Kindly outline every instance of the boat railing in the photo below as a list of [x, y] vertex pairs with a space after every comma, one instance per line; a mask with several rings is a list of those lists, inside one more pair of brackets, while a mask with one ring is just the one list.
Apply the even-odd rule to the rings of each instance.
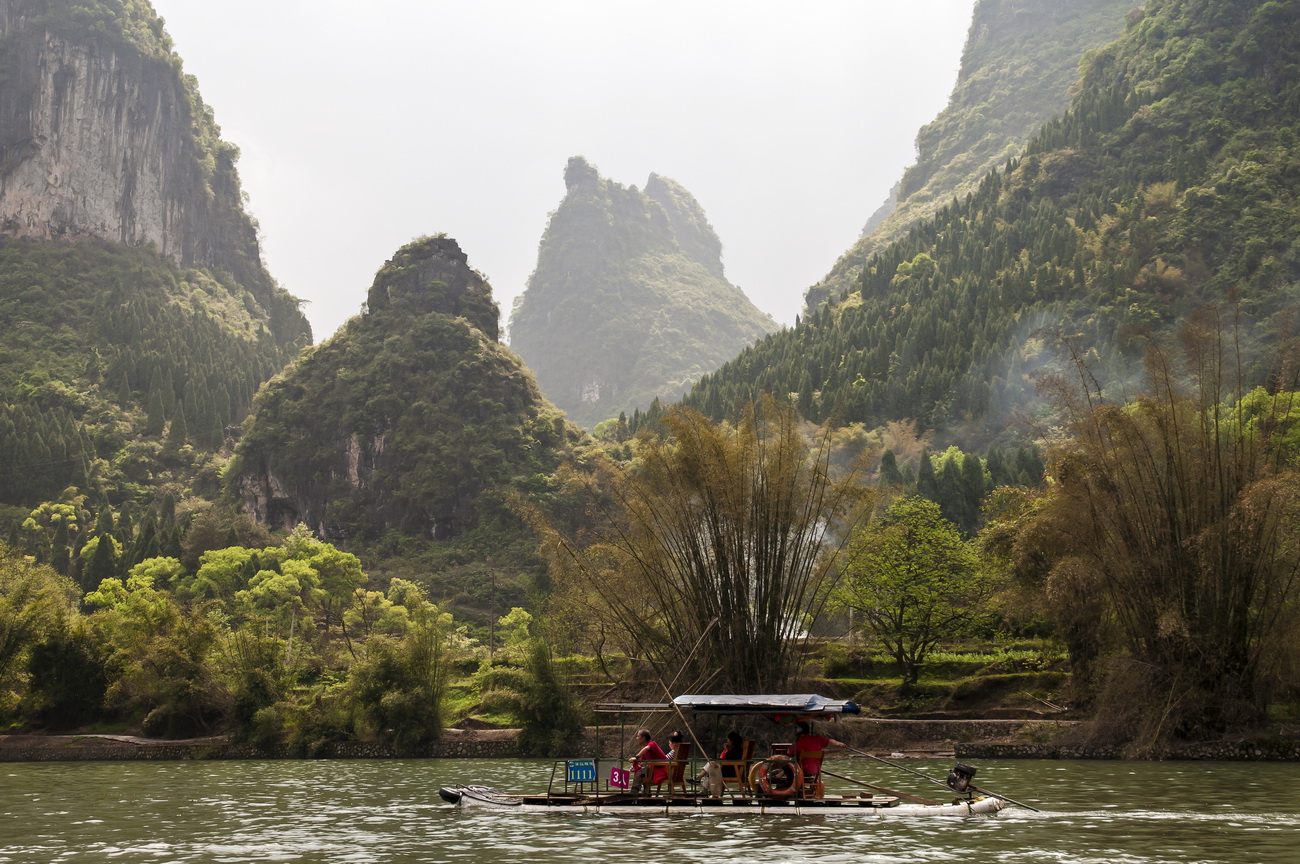
[[[600, 791], [609, 792], [627, 792], [631, 787], [633, 778], [632, 759], [616, 758], [590, 758], [558, 760], [553, 763], [551, 777], [547, 789], [547, 797], [592, 794]], [[673, 766], [683, 766], [683, 778], [689, 778], [688, 785], [698, 774], [707, 760], [692, 757], [684, 760], [640, 760], [638, 764], [644, 769], [652, 770], [657, 767], [662, 767], [669, 772], [669, 777], [661, 783], [670, 782]], [[686, 797], [701, 797], [705, 790], [689, 787], [684, 793]], [[650, 795], [654, 787], [650, 784], [643, 784], [643, 794]]]

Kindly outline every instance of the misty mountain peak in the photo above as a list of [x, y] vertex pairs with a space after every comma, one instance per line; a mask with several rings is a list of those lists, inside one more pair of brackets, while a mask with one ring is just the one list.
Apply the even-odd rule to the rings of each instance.
[[541, 239], [537, 266], [511, 319], [511, 344], [536, 373], [544, 394], [586, 426], [651, 403], [652, 398], [675, 399], [697, 379], [776, 327], [773, 322], [722, 276], [721, 245], [697, 200], [677, 182], [652, 173], [643, 191], [605, 179], [583, 157], [572, 157], [564, 170], [567, 192]]
[[597, 169], [581, 156], [573, 156], [567, 162], [564, 177], [567, 191], [571, 192], [577, 189], [586, 188], [595, 188], [600, 182], [600, 177]]
[[651, 172], [645, 186], [645, 195], [663, 207], [674, 237], [683, 251], [717, 278], [725, 279], [721, 257], [722, 245], [698, 202], [691, 193], [676, 181]]

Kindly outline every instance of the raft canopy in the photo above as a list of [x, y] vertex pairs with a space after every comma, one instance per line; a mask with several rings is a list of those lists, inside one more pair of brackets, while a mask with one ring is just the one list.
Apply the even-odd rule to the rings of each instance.
[[776, 718], [829, 716], [861, 713], [857, 703], [846, 700], [834, 700], [815, 694], [778, 695], [681, 695], [669, 702], [652, 703], [648, 702], [630, 703], [615, 702], [595, 704], [594, 711], [601, 714], [656, 713], [690, 711], [696, 714], [768, 714]]
[[798, 694], [794, 695], [683, 695], [675, 698], [672, 703], [679, 708], [697, 713], [740, 714], [796, 714], [802, 716], [860, 714], [860, 707], [850, 700], [834, 700], [815, 694]]

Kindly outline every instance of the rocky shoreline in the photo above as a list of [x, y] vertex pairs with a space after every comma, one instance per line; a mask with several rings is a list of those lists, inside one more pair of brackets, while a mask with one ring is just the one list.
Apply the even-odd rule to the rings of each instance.
[[[58, 735], [0, 734], [0, 762], [226, 760], [292, 759], [475, 758], [516, 758], [529, 756], [518, 748], [515, 729], [448, 729], [439, 741], [413, 754], [400, 754], [383, 742], [324, 742], [306, 752], [284, 746], [234, 743], [223, 737], [177, 740], [149, 739], [126, 735]], [[1122, 748], [1096, 746], [1072, 740], [1076, 722], [1061, 720], [928, 720], [853, 718], [840, 723], [830, 732], [850, 747], [877, 756], [898, 758], [933, 757], [979, 760], [1006, 759], [1132, 759]], [[1300, 740], [1290, 736], [1197, 743], [1157, 750], [1140, 757], [1148, 759], [1250, 761], [1300, 761]], [[617, 754], [628, 731], [624, 727], [591, 728], [575, 752], [590, 753], [595, 749], [598, 730], [601, 753]], [[854, 754], [833, 750], [828, 756], [855, 758]]]

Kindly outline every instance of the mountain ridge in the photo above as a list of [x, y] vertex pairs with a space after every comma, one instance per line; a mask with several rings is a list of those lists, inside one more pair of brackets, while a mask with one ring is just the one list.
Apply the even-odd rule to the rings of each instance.
[[1300, 2], [1154, 0], [1141, 15], [1130, 16], [1124, 36], [1090, 56], [1069, 113], [1045, 126], [1019, 158], [985, 177], [969, 199], [953, 202], [872, 257], [844, 302], [817, 310], [798, 326], [768, 338], [700, 382], [684, 401], [718, 419], [763, 390], [793, 394], [810, 419], [836, 418], [874, 425], [907, 417], [979, 440], [1000, 433], [1009, 412], [1036, 399], [1030, 372], [1050, 356], [1052, 333], [1068, 335], [1080, 351], [1095, 354], [1097, 375], [1120, 386], [1149, 335], [1170, 338], [1199, 306], [1236, 300], [1243, 316], [1258, 326], [1242, 331], [1245, 382], [1267, 381], [1268, 354], [1300, 292], [1300, 250], [1287, 226], [1300, 219], [1300, 157], [1295, 126], [1300, 106]]
[[917, 132], [917, 158], [893, 187], [887, 200], [871, 215], [854, 245], [840, 257], [825, 277], [806, 291], [804, 315], [849, 289], [870, 255], [904, 236], [911, 225], [934, 214], [948, 202], [972, 192], [986, 173], [1018, 154], [1043, 125], [1067, 108], [1069, 91], [1078, 79], [1079, 64], [1087, 52], [1101, 47], [1120, 35], [1133, 0], [979, 0], [975, 6], [957, 81], [947, 105], [936, 118]]

